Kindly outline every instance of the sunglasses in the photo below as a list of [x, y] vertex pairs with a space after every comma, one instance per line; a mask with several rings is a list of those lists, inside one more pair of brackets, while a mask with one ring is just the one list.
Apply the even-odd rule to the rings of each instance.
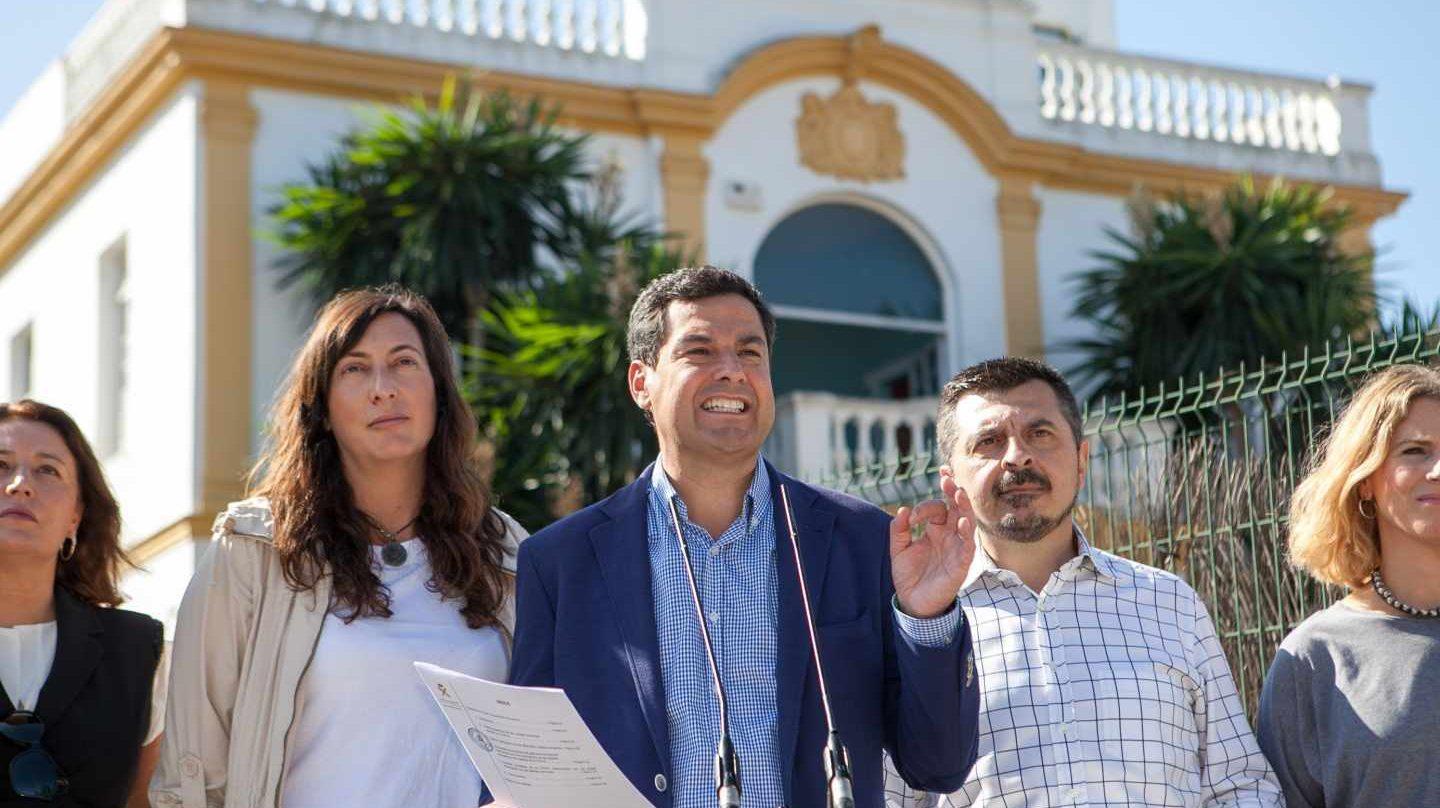
[[10, 786], [21, 797], [43, 800], [52, 800], [66, 792], [68, 788], [68, 781], [62, 774], [55, 760], [40, 744], [45, 728], [43, 722], [30, 711], [16, 711], [0, 723], [0, 735], [25, 748], [12, 759], [9, 766]]

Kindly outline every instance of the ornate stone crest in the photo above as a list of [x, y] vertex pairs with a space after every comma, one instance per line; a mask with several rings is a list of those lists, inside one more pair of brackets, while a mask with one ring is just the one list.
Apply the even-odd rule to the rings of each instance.
[[898, 180], [904, 177], [905, 141], [898, 124], [898, 113], [892, 104], [869, 102], [853, 81], [848, 81], [833, 95], [825, 99], [808, 92], [802, 99], [802, 114], [797, 120], [797, 139], [801, 163], [817, 173], [864, 182]]

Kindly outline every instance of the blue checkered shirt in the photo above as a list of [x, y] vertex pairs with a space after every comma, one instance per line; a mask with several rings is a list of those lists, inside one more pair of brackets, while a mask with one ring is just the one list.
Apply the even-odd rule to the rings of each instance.
[[[688, 519], [688, 510], [657, 460], [653, 468], [647, 518], [648, 543], [662, 681], [664, 688], [671, 748], [671, 785], [674, 808], [710, 808], [715, 802], [713, 759], [719, 735], [719, 710], [669, 508], [672, 496], [677, 506], [719, 670], [729, 702], [731, 734], [740, 760], [743, 803], [746, 808], [773, 808], [784, 804], [782, 768], [777, 754], [777, 626], [776, 517], [766, 465], [758, 462], [739, 517], [716, 539]], [[896, 611], [901, 628], [919, 643], [937, 647], [949, 644], [957, 632], [962, 611], [956, 608], [939, 617], [922, 621]]]

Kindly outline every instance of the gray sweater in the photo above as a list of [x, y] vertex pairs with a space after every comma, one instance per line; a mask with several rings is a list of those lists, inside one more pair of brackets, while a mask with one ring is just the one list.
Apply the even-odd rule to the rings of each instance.
[[1289, 806], [1402, 806], [1418, 808], [1440, 806], [1440, 620], [1383, 615], [1338, 603], [1308, 618], [1283, 641], [1263, 686], [1258, 722], [1258, 740], [1284, 788]]

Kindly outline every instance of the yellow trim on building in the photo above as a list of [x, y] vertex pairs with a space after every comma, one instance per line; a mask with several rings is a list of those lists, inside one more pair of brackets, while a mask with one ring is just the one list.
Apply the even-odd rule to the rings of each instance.
[[200, 110], [202, 215], [200, 286], [201, 361], [200, 486], [198, 504], [203, 512], [216, 512], [229, 502], [243, 498], [243, 475], [250, 462], [252, 353], [252, 151], [258, 116], [250, 101], [249, 85], [220, 78], [206, 78]]
[[166, 31], [156, 36], [113, 80], [96, 101], [69, 126], [61, 140], [0, 207], [0, 277], [6, 273], [17, 257], [69, 202], [172, 94], [186, 77], [179, 55], [174, 51], [172, 32]]
[[[209, 512], [240, 496], [240, 476], [249, 461], [252, 273], [251, 150], [256, 120], [248, 99], [253, 88], [268, 88], [388, 102], [416, 93], [435, 94], [448, 74], [472, 72], [454, 65], [197, 28], [160, 30], [77, 121], [0, 209], [0, 275], [187, 79], [204, 82], [202, 296], [203, 338], [201, 507]], [[1088, 151], [1077, 146], [1019, 137], [973, 88], [932, 59], [884, 40], [872, 25], [850, 36], [795, 38], [761, 48], [737, 64], [712, 95], [608, 86], [495, 71], [473, 72], [469, 79], [482, 90], [505, 89], [518, 97], [539, 97], [561, 106], [563, 123], [583, 130], [662, 138], [666, 148], [660, 164], [667, 229], [680, 232], [690, 250], [703, 251], [710, 168], [702, 149], [731, 114], [758, 92], [801, 77], [830, 76], [882, 85], [915, 100], [944, 120], [1002, 185], [997, 202], [1004, 269], [1007, 349], [1024, 354], [1043, 353], [1036, 259], [1037, 186], [1117, 196], [1129, 195], [1138, 184], [1156, 190], [1214, 191], [1234, 180], [1233, 172]], [[1369, 224], [1397, 209], [1407, 195], [1377, 187], [1334, 185], [1334, 200], [1352, 206], [1363, 228], [1349, 243], [1368, 243]]]
[[703, 261], [706, 230], [705, 216], [710, 166], [702, 151], [704, 143], [699, 139], [678, 133], [666, 137], [659, 167], [664, 197], [665, 228], [679, 238], [686, 256], [696, 261]]
[[[1021, 176], [1046, 187], [1119, 196], [1129, 195], [1138, 184], [1160, 191], [1185, 188], [1200, 192], [1221, 187], [1235, 179], [1232, 172], [1153, 160], [1092, 152], [1077, 146], [1017, 137], [982, 96], [941, 65], [914, 51], [882, 40], [873, 25], [851, 36], [795, 38], [764, 47], [742, 60], [711, 95], [638, 88], [630, 89], [498, 71], [474, 72], [470, 80], [481, 89], [505, 89], [520, 97], [538, 96], [561, 106], [563, 122], [584, 130], [666, 138], [691, 154], [748, 98], [778, 84], [811, 75], [863, 79], [907, 95], [945, 120], [993, 176]], [[412, 93], [437, 93], [445, 76], [470, 71], [455, 65], [186, 27], [161, 30], [79, 120], [0, 210], [0, 274], [43, 226], [186, 78], [218, 79], [234, 84], [390, 102]], [[1335, 185], [1335, 200], [1355, 207], [1360, 220], [1373, 221], [1395, 211], [1408, 195], [1375, 187]], [[677, 172], [691, 181], [699, 172], [693, 170]]]
[[1023, 178], [1002, 177], [996, 199], [997, 216], [999, 224], [1002, 267], [1002, 283], [1005, 314], [1006, 353], [1013, 356], [1044, 357], [1045, 345], [1042, 310], [1040, 301], [1037, 235], [1042, 203], [1034, 196], [1033, 183]]
[[152, 535], [137, 542], [127, 548], [126, 553], [136, 565], [143, 566], [167, 551], [185, 542], [200, 539], [208, 539], [215, 516], [212, 512], [208, 516], [202, 513], [183, 517]]

